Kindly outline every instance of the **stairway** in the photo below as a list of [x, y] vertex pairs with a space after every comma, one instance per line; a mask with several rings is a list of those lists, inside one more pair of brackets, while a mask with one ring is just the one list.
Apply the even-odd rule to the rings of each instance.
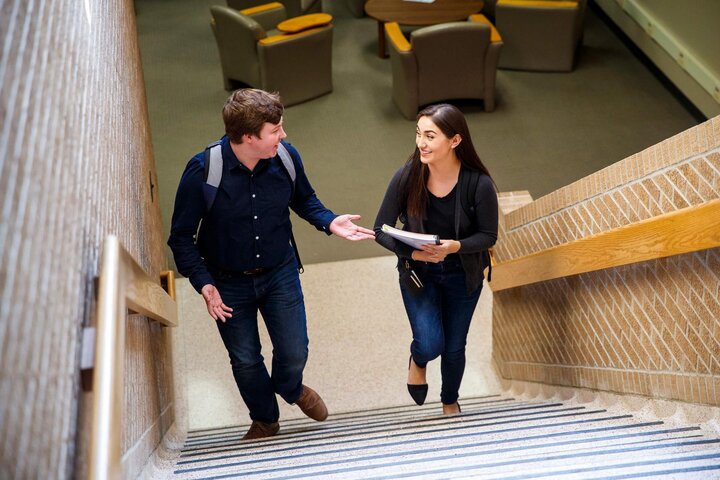
[[658, 420], [641, 420], [630, 414], [576, 404], [571, 401], [528, 401], [497, 396], [462, 399], [462, 415], [442, 417], [440, 404], [394, 407], [332, 415], [322, 424], [306, 419], [282, 421], [280, 434], [274, 438], [247, 442], [239, 441], [248, 425], [190, 432], [173, 465], [171, 479], [216, 479], [227, 478], [268, 479], [305, 479], [476, 478], [509, 480], [536, 478], [559, 479], [626, 479], [637, 478], [706, 479], [720, 478], [720, 438], [705, 433], [697, 426], [672, 426]]

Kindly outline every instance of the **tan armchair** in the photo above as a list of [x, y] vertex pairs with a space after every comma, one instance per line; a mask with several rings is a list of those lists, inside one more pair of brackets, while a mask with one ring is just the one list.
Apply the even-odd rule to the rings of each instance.
[[503, 44], [496, 30], [487, 22], [456, 22], [425, 27], [411, 32], [409, 42], [396, 22], [384, 24], [388, 41], [393, 80], [392, 91], [393, 102], [407, 119], [414, 119], [420, 106], [443, 100], [458, 99], [482, 99], [485, 111], [493, 111], [495, 104], [495, 83], [498, 58]]
[[[285, 6], [288, 17], [291, 18], [310, 13], [319, 13], [322, 9], [322, 0], [277, 0]], [[227, 0], [228, 7], [238, 10], [242, 10], [267, 3], [267, 0]]]
[[[211, 25], [217, 42], [226, 90], [232, 90], [234, 81], [265, 90], [279, 92], [286, 106], [302, 102], [332, 91], [332, 41], [333, 27], [331, 23], [319, 26], [300, 22], [302, 30], [292, 33], [282, 33], [269, 28], [285, 18], [285, 11], [282, 5], [277, 2], [240, 11], [222, 6], [211, 6]], [[298, 17], [293, 20], [301, 20], [308, 17]]]
[[585, 0], [498, 0], [495, 7], [495, 23], [505, 42], [503, 54], [499, 64], [500, 68], [537, 71], [571, 71], [574, 66], [575, 54], [582, 36], [582, 26]]

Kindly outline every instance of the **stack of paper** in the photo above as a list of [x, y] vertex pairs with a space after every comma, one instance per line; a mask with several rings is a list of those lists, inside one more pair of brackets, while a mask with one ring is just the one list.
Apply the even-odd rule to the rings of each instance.
[[438, 235], [426, 234], [410, 232], [391, 227], [387, 224], [383, 224], [382, 229], [383, 232], [402, 242], [411, 246], [416, 249], [420, 249], [420, 245], [431, 244], [440, 245], [440, 240]]

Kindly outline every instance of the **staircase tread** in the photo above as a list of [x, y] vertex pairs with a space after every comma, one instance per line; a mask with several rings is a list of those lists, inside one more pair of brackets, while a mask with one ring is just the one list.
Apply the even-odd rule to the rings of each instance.
[[570, 401], [543, 401], [516, 399], [496, 395], [463, 399], [461, 415], [441, 416], [439, 403], [429, 403], [421, 407], [408, 405], [333, 414], [324, 422], [301, 419], [283, 421], [278, 436], [256, 441], [241, 441], [247, 425], [190, 431], [183, 447], [175, 451], [171, 479], [213, 478], [359, 478], [495, 478], [504, 480], [526, 478], [652, 478], [660, 475], [672, 478], [720, 478], [720, 436], [708, 434], [696, 425], [668, 425], [661, 420], [636, 418], [633, 414]]

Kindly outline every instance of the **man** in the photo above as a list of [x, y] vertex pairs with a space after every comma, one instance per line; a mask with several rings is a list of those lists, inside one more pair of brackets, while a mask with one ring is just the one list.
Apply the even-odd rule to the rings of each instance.
[[[242, 439], [256, 439], [275, 435], [279, 429], [279, 411], [275, 393], [291, 404], [297, 404], [306, 415], [318, 421], [326, 420], [327, 412], [324, 402], [314, 390], [302, 384], [302, 374], [309, 353], [305, 311], [295, 251], [291, 243], [291, 226], [289, 208], [318, 229], [354, 241], [374, 238], [373, 231], [355, 225], [358, 215], [336, 215], [319, 201], [305, 174], [300, 156], [291, 145], [282, 143], [290, 157], [295, 171], [294, 180], [278, 152], [281, 142], [286, 136], [282, 124], [283, 107], [277, 95], [254, 89], [242, 89], [233, 93], [224, 104], [223, 112], [226, 134], [221, 140], [222, 172], [211, 206], [203, 192], [209, 188], [205, 169], [206, 153], [202, 152], [191, 159], [182, 176], [177, 193], [169, 241], [179, 272], [189, 278], [192, 285], [204, 297], [210, 317], [216, 320], [220, 335], [229, 354], [234, 377], [242, 397], [249, 410], [253, 424]], [[273, 345], [272, 375], [268, 374], [261, 352], [257, 321], [257, 310], [262, 314]]]

